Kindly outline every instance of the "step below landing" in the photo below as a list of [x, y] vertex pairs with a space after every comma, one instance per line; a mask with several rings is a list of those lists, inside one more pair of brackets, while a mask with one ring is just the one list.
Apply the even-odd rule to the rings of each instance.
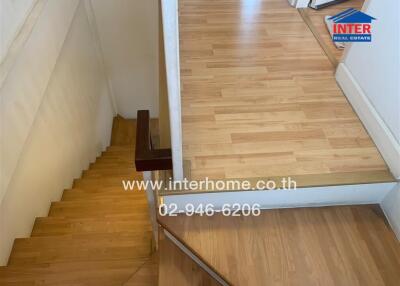
[[[286, 209], [262, 210], [259, 216], [226, 216], [219, 214], [208, 216], [178, 214], [177, 216], [160, 216], [159, 221], [166, 237], [183, 251], [200, 267], [212, 277], [216, 283], [197, 284], [191, 279], [185, 279], [184, 286], [204, 285], [234, 285], [238, 286], [285, 285], [324, 285], [397, 286], [400, 279], [400, 244], [387, 222], [379, 205], [363, 205], [361, 206], [344, 206]], [[195, 268], [175, 267], [173, 272], [166, 270], [171, 267], [171, 263], [165, 264], [160, 263], [160, 286], [169, 286], [175, 278], [193, 277]]]

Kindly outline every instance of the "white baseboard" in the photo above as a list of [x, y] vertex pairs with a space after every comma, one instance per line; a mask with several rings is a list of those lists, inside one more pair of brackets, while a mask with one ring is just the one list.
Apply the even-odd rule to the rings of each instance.
[[399, 241], [400, 241], [400, 208], [399, 210], [400, 202], [400, 183], [396, 185], [396, 186], [387, 196], [384, 200], [381, 205], [381, 207], [385, 214], [389, 222]]
[[342, 205], [380, 204], [387, 195], [394, 187], [397, 183], [376, 183], [372, 184], [366, 184], [301, 188], [294, 190], [247, 191], [225, 192], [172, 195], [163, 196], [163, 204], [169, 206], [176, 203], [176, 212], [185, 212], [188, 203], [196, 207], [200, 205], [212, 204], [214, 210], [221, 210], [224, 204], [232, 205], [236, 203], [241, 205], [246, 204], [252, 205], [259, 204], [262, 209], [291, 208], [300, 207], [313, 207]]
[[336, 79], [341, 88], [363, 123], [365, 127], [375, 143], [389, 167], [393, 175], [398, 179], [400, 179], [400, 145], [396, 140], [394, 136], [376, 110], [369, 100], [364, 92], [358, 84], [356, 80], [348, 69], [345, 64], [340, 63], [336, 73]]

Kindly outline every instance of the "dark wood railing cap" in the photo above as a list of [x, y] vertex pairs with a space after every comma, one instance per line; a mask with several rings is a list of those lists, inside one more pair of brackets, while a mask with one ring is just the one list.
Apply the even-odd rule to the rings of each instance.
[[172, 154], [171, 149], [154, 149], [151, 141], [150, 124], [150, 115], [148, 110], [139, 110], [137, 113], [136, 145], [135, 154], [135, 165], [137, 171], [144, 171], [167, 170], [172, 169]]

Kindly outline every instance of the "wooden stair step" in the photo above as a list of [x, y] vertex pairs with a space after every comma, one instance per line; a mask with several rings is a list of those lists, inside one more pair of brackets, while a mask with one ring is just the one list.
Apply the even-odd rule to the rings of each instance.
[[113, 194], [117, 193], [122, 195], [125, 194], [130, 193], [141, 194], [145, 194], [144, 190], [139, 190], [136, 186], [131, 190], [128, 191], [124, 190], [123, 186], [100, 186], [97, 188], [84, 188], [74, 187], [70, 189], [67, 189], [63, 192], [76, 192], [92, 194], [101, 193], [108, 194], [106, 193]]
[[134, 167], [134, 163], [126, 163], [128, 162], [118, 163], [102, 162], [98, 162], [96, 163], [92, 163], [89, 165], [89, 169], [91, 170], [98, 169], [106, 169], [123, 168], [130, 168]]
[[135, 152], [135, 145], [133, 142], [132, 144], [126, 145], [112, 145], [107, 147], [106, 150], [107, 151], [128, 151]]
[[128, 176], [107, 176], [109, 177], [89, 178], [83, 178], [74, 180], [73, 187], [75, 188], [96, 187], [115, 186], [119, 186], [123, 187], [122, 181], [132, 180], [135, 180], [139, 178], [132, 178]]
[[76, 188], [72, 189], [64, 190], [62, 198], [63, 201], [77, 200], [85, 200], [110, 199], [116, 199], [120, 198], [135, 199], [139, 200], [143, 199], [146, 200], [144, 192], [145, 191], [133, 190], [126, 191], [121, 188], [112, 188], [106, 189], [108, 188], [90, 189], [81, 189]]
[[129, 149], [127, 150], [106, 150], [101, 153], [101, 157], [108, 156], [108, 155], [117, 156], [129, 156], [134, 157], [135, 153], [135, 149]]
[[85, 201], [69, 201], [53, 202], [50, 207], [49, 216], [72, 217], [79, 217], [106, 216], [114, 215], [124, 213], [128, 213], [136, 214], [138, 213], [147, 214], [148, 208], [147, 201], [135, 201], [123, 200], [120, 199], [116, 200], [107, 200]]
[[39, 285], [46, 286], [86, 286], [90, 285], [107, 286], [119, 286], [130, 278], [132, 274], [139, 270], [149, 258], [134, 258], [136, 259], [104, 260], [82, 261], [51, 263], [34, 264], [28, 265], [14, 265], [6, 267], [0, 267], [0, 285], [9, 286], [13, 285], [18, 286], [25, 286], [23, 285], [35, 286]]
[[114, 151], [110, 150], [112, 151], [106, 151], [102, 152], [101, 157], [105, 157], [122, 158], [127, 158], [134, 159], [135, 155], [133, 150], [125, 151]]
[[134, 161], [134, 158], [132, 157], [121, 157], [101, 156], [103, 157], [98, 157], [95, 162], [96, 163], [132, 163], [133, 165]]
[[13, 250], [9, 260], [9, 265], [39, 263], [59, 262], [72, 261], [86, 261], [94, 259], [104, 260], [105, 259], [126, 259], [149, 256], [151, 253], [151, 240], [152, 236], [151, 232], [136, 233], [128, 232], [123, 232], [119, 233], [108, 233], [82, 234], [59, 236], [52, 236], [34, 237], [19, 239], [15, 240]]
[[96, 177], [105, 176], [124, 176], [135, 177], [139, 178], [143, 176], [141, 172], [137, 172], [135, 168], [131, 167], [133, 168], [123, 168], [103, 169], [91, 169], [83, 171], [82, 176], [84, 178]]
[[[133, 172], [126, 171], [125, 173], [121, 172], [112, 172], [112, 171], [107, 175], [101, 174], [101, 172], [97, 172], [97, 170], [91, 170], [87, 172], [86, 172], [82, 175], [81, 179], [77, 179], [83, 181], [87, 179], [87, 180], [91, 180], [96, 179], [105, 180], [109, 181], [110, 180], [119, 178], [121, 181], [124, 180], [142, 180], [143, 178], [142, 174], [135, 171]], [[116, 174], [111, 174], [114, 173]]]
[[40, 236], [47, 236], [62, 235], [84, 233], [116, 233], [125, 231], [134, 233], [138, 232], [139, 233], [145, 231], [151, 231], [151, 225], [148, 217], [144, 216], [141, 220], [129, 215], [122, 214], [122, 215], [112, 217], [90, 218], [84, 218], [80, 217], [76, 218], [54, 217], [44, 217], [36, 218], [31, 237]]

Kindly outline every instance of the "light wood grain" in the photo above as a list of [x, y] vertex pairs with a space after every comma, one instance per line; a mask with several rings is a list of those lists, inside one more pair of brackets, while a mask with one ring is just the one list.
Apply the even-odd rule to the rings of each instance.
[[[153, 252], [153, 244], [146, 197], [143, 192], [137, 190], [130, 192], [124, 191], [121, 180], [141, 179], [142, 175], [134, 169], [135, 121], [117, 117], [114, 121], [112, 139], [112, 145], [82, 174], [82, 178], [75, 180], [72, 189], [65, 190], [61, 201], [52, 203], [48, 217], [37, 218], [30, 238], [16, 238], [7, 267], [0, 267], [0, 285], [67, 285], [112, 285], [119, 286], [130, 279], [140, 282], [148, 281], [145, 269], [152, 271], [151, 276], [157, 277], [157, 269], [150, 267], [149, 260]], [[157, 285], [152, 282], [145, 285]]]
[[125, 286], [155, 286], [159, 285], [158, 280], [158, 271], [159, 257], [158, 253], [156, 253], [138, 269], [127, 282], [122, 285]]
[[161, 237], [160, 238], [160, 251], [159, 274], [159, 286], [218, 286], [221, 285], [212, 278], [190, 258], [166, 237], [165, 237], [160, 230]]
[[386, 223], [384, 215], [378, 206], [345, 206], [337, 207], [271, 210], [266, 210], [258, 217], [226, 217], [221, 215], [188, 217], [183, 215], [176, 217], [163, 217], [159, 219], [162, 225], [232, 285], [258, 286], [263, 285], [308, 285], [341, 286], [345, 285], [360, 286], [390, 286], [396, 286], [400, 280], [400, 245], [393, 232]]
[[299, 12], [302, 16], [305, 22], [313, 33], [324, 51], [336, 68], [341, 59], [344, 51], [344, 49], [339, 49], [334, 45], [332, 41], [331, 36], [326, 26], [325, 21], [325, 16], [333, 16], [349, 8], [354, 8], [360, 11], [365, 0], [351, 0], [317, 10], [310, 8], [299, 9]]
[[334, 69], [315, 38], [296, 10], [290, 7], [287, 0], [270, 0], [250, 1], [228, 0], [221, 1], [205, 0], [180, 0], [180, 47], [182, 98], [183, 148], [184, 159], [191, 161], [191, 178], [197, 180], [207, 177], [214, 179], [232, 179], [267, 178], [271, 176], [321, 176], [322, 181], [312, 180], [312, 185], [334, 185], [348, 183], [368, 183], [372, 171], [376, 173], [373, 178], [383, 175], [383, 180], [393, 180], [383, 159], [360, 121], [335, 81]]

